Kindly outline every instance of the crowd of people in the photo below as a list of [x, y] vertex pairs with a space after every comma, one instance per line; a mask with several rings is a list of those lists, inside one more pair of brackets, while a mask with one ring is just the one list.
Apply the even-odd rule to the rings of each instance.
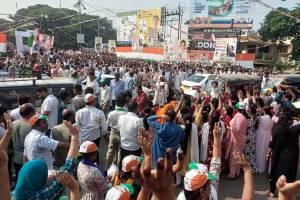
[[[19, 107], [10, 111], [0, 105], [0, 189], [1, 199], [30, 200], [50, 200], [54, 199], [89, 200], [94, 199], [119, 200], [176, 199], [180, 200], [217, 199], [221, 189], [219, 183], [221, 178], [235, 180], [243, 174], [244, 180], [242, 199], [254, 199], [253, 185], [253, 174], [267, 174], [270, 185], [269, 196], [277, 196], [281, 200], [293, 199], [300, 190], [300, 182], [296, 180], [298, 168], [299, 154], [300, 113], [293, 104], [300, 98], [298, 89], [288, 85], [279, 85], [273, 88], [266, 88], [268, 77], [262, 70], [246, 70], [239, 67], [204, 66], [196, 63], [177, 63], [146, 61], [134, 59], [117, 59], [114, 54], [71, 53], [54, 51], [46, 56], [31, 56], [8, 58], [2, 63], [12, 78], [23, 74], [24, 68], [32, 70], [32, 76], [40, 78], [43, 71], [52, 77], [58, 76], [72, 78], [74, 82], [73, 92], [62, 88], [58, 94], [51, 94], [46, 87], [39, 87], [36, 92], [38, 98], [43, 100], [41, 107], [37, 109], [32, 103], [32, 99], [24, 94], [18, 96]], [[197, 90], [198, 94], [194, 97], [186, 95], [180, 88], [180, 82], [193, 73], [237, 74], [246, 73], [263, 77], [262, 85], [246, 85], [236, 90], [226, 83], [221, 91], [217, 82], [213, 82], [210, 91]], [[115, 76], [110, 82], [100, 78], [102, 74]], [[105, 137], [109, 140], [107, 150], [100, 143]], [[142, 91], [144, 87], [153, 89], [154, 95]], [[101, 151], [107, 153], [105, 158], [99, 157]], [[181, 191], [176, 195], [175, 190], [176, 186]], [[105, 160], [104, 164], [99, 161]]]

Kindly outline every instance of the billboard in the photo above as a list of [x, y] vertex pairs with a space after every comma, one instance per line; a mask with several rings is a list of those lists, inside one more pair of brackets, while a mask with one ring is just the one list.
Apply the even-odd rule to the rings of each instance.
[[117, 28], [117, 41], [123, 42], [127, 42], [131, 41], [131, 38], [135, 35], [136, 31], [136, 25], [137, 11], [129, 11], [131, 12], [126, 12], [118, 13], [117, 16], [117, 20], [116, 24]]
[[216, 38], [216, 42], [214, 55], [213, 60], [216, 63], [235, 63], [236, 57], [237, 39], [238, 38]]
[[15, 31], [16, 41], [17, 53], [26, 52], [36, 53], [40, 54], [44, 54], [44, 52], [49, 51], [52, 47], [53, 49], [54, 41], [54, 37], [50, 35], [44, 34], [41, 33], [39, 29], [34, 29], [36, 30], [16, 31], [18, 30]]
[[212, 30], [214, 31], [204, 31], [201, 29], [190, 29], [189, 32], [189, 37], [190, 41], [189, 48], [191, 50], [198, 50], [211, 51], [215, 51], [216, 38], [226, 38], [230, 37], [237, 38], [239, 35], [239, 33], [234, 31], [225, 31], [227, 30], [218, 31]]
[[194, 28], [234, 28], [247, 29], [251, 29], [253, 24], [254, 8], [254, 2], [247, 0], [192, 0], [192, 7], [193, 11], [189, 25]]
[[102, 37], [95, 37], [95, 52], [96, 52], [100, 53], [102, 50]]
[[161, 23], [161, 8], [156, 8], [154, 9], [148, 9], [138, 10], [137, 13], [136, 23], [137, 25], [136, 33], [139, 37], [139, 38], [141, 45], [148, 45], [155, 46], [160, 44], [159, 40], [159, 36], [161, 31], [160, 21]]

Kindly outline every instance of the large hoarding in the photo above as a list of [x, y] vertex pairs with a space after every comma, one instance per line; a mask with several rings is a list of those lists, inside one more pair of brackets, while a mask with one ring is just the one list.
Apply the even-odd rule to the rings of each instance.
[[135, 36], [136, 30], [136, 25], [137, 11], [133, 11], [129, 12], [125, 12], [119, 13], [117, 15], [117, 41], [124, 42], [130, 42], [134, 34]]
[[233, 38], [237, 40], [239, 36], [239, 32], [238, 31], [228, 30], [213, 30], [193, 29], [189, 29], [189, 52], [188, 50], [190, 60], [201, 61], [205, 62], [209, 60], [213, 60], [214, 54], [215, 54], [216, 46], [217, 39], [222, 38]]
[[133, 49], [139, 50], [143, 47], [161, 47], [162, 45], [161, 34], [162, 30], [160, 25], [161, 17], [161, 8], [156, 8], [154, 9], [146, 9], [128, 12], [118, 13], [117, 18], [117, 40], [119, 44], [127, 44], [133, 47]]
[[251, 1], [247, 0], [192, 0], [192, 7], [193, 11], [191, 17], [190, 24], [189, 22], [190, 27], [195, 28], [234, 28], [247, 29], [251, 29], [253, 24], [254, 8], [255, 4]]
[[137, 12], [137, 16], [136, 21], [138, 28], [136, 29], [136, 33], [139, 37], [140, 41], [141, 42], [143, 46], [158, 46], [160, 43], [159, 38], [161, 30], [160, 21], [161, 23], [161, 8], [158, 8], [154, 9], [148, 9], [138, 10]]

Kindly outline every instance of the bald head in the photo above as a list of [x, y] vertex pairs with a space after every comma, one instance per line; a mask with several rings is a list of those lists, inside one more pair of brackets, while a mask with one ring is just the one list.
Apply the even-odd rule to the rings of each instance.
[[36, 111], [35, 112], [35, 108], [33, 104], [29, 103], [26, 103], [20, 106], [20, 115], [24, 118], [28, 119], [34, 115]]
[[69, 121], [73, 123], [75, 122], [75, 115], [73, 111], [72, 110], [64, 109], [62, 112], [62, 116], [63, 120]]

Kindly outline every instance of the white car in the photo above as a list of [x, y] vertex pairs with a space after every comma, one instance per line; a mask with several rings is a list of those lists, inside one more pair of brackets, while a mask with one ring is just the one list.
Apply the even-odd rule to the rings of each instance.
[[210, 74], [193, 74], [185, 80], [181, 82], [181, 89], [183, 90], [184, 94], [196, 97], [198, 92], [196, 91], [200, 90], [203, 91], [208, 89], [207, 87], [211, 85], [212, 80], [211, 77], [216, 75]]

